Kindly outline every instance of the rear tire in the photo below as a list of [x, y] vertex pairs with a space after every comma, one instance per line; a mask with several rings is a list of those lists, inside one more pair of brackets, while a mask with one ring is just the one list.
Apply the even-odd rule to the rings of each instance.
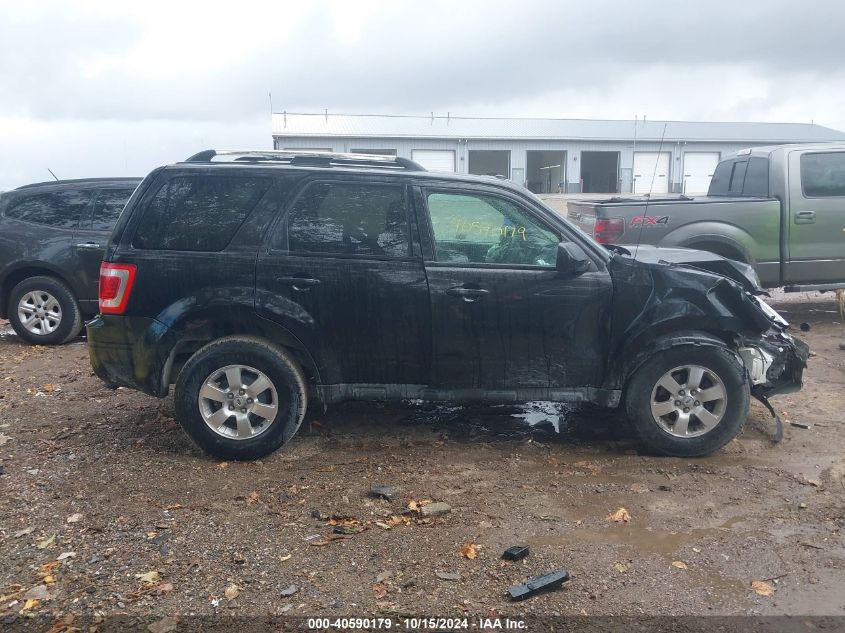
[[719, 450], [741, 432], [748, 415], [750, 392], [744, 367], [731, 351], [726, 348], [684, 345], [657, 353], [637, 369], [626, 390], [626, 409], [642, 440], [649, 448], [662, 455], [681, 457], [705, 456]]
[[185, 364], [176, 382], [174, 396], [178, 422], [191, 439], [204, 451], [221, 459], [246, 460], [260, 458], [273, 452], [293, 437], [303, 420], [308, 400], [304, 375], [296, 362], [283, 349], [257, 338], [245, 336], [232, 336], [219, 339], [198, 350]]
[[13, 288], [9, 298], [9, 320], [14, 331], [23, 339], [32, 344], [39, 345], [56, 345], [61, 344], [75, 337], [80, 333], [83, 324], [80, 309], [72, 292], [67, 285], [55, 278], [46, 276], [34, 276], [20, 282]]

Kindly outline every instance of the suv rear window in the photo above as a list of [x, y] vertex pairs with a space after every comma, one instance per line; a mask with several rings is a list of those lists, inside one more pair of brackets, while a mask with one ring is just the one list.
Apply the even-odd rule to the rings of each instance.
[[12, 206], [5, 212], [5, 216], [27, 222], [60, 228], [72, 229], [77, 227], [80, 218], [87, 209], [91, 196], [91, 191], [66, 190], [29, 196]]
[[300, 252], [385, 257], [409, 257], [409, 231], [406, 189], [404, 185], [385, 185], [332, 182], [310, 184], [296, 201], [288, 217], [288, 247], [291, 252]]
[[801, 179], [804, 195], [808, 197], [845, 197], [845, 152], [830, 152], [826, 153], [809, 153], [801, 156]]
[[106, 189], [101, 190], [95, 201], [93, 211], [91, 228], [94, 230], [110, 230], [116, 222], [128, 199], [134, 191], [133, 189]]
[[267, 191], [271, 182], [268, 178], [204, 175], [175, 177], [162, 185], [145, 210], [133, 238], [133, 246], [140, 249], [154, 249], [188, 251], [219, 251], [224, 249], [247, 216]]

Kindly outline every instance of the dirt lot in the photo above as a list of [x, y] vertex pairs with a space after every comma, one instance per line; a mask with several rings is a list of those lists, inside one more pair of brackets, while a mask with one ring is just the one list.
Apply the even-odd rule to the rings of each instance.
[[[170, 614], [335, 615], [402, 614], [451, 616], [465, 614], [845, 614], [845, 428], [845, 351], [839, 349], [845, 331], [832, 298], [779, 304], [791, 321], [814, 326], [806, 336], [814, 352], [803, 392], [775, 399], [787, 423], [785, 441], [775, 446], [767, 438], [773, 423], [756, 402], [744, 434], [712, 458], [689, 460], [644, 456], [624, 421], [606, 413], [564, 411], [560, 418], [537, 411], [526, 417], [546, 420], [532, 427], [511, 408], [442, 409], [417, 406], [348, 405], [308, 419], [289, 447], [260, 462], [224, 464], [205, 456], [191, 445], [172, 418], [172, 404], [126, 390], [108, 391], [91, 373], [83, 340], [58, 348], [35, 348], [25, 345], [0, 321], [0, 561], [0, 621], [20, 623], [27, 614], [91, 616], [95, 613], [159, 616]], [[514, 604], [504, 596], [507, 586], [530, 575], [558, 568], [569, 569], [573, 578], [563, 589]], [[429, 520], [408, 509], [410, 501], [446, 501], [452, 512]], [[531, 555], [518, 563], [500, 561], [502, 550], [513, 545], [530, 545]], [[391, 502], [366, 496], [374, 483], [396, 488]], [[622, 506], [631, 514], [629, 522], [612, 522], [607, 516]]]

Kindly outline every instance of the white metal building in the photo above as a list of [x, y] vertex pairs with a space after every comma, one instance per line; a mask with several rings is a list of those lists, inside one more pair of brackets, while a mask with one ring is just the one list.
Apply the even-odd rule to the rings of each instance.
[[721, 156], [747, 147], [773, 144], [836, 141], [845, 141], [845, 133], [814, 124], [774, 123], [588, 120], [584, 119], [480, 118], [441, 116], [354, 115], [321, 113], [282, 113], [272, 114], [274, 148], [391, 154], [413, 159], [430, 170], [506, 176], [538, 193], [574, 192], [597, 193], [676, 193], [699, 194], [707, 191], [713, 170]]

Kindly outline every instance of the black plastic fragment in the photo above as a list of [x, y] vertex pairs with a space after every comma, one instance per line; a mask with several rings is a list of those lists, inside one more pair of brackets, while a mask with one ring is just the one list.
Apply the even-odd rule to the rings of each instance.
[[392, 486], [384, 485], [377, 485], [370, 488], [369, 494], [371, 497], [380, 498], [390, 501], [395, 494], [394, 488]]
[[523, 583], [509, 587], [508, 592], [512, 600], [519, 601], [529, 598], [543, 591], [554, 589], [559, 587], [570, 578], [569, 572], [565, 570], [558, 570], [545, 573], [541, 575], [530, 577]]
[[501, 558], [505, 560], [515, 561], [526, 557], [529, 553], [529, 546], [512, 546], [505, 550], [502, 555]]

